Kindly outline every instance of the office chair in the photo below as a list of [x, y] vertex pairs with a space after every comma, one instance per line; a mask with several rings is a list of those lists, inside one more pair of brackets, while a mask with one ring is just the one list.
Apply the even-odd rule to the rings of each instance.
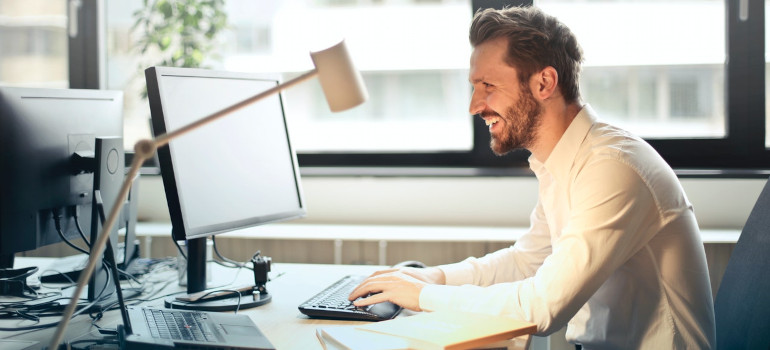
[[715, 314], [717, 349], [770, 349], [770, 179], [765, 185], [750, 214], [730, 258], [715, 299]]

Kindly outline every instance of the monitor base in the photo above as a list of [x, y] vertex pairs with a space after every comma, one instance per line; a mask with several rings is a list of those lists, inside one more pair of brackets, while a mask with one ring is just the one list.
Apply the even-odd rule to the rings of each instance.
[[164, 306], [171, 309], [177, 309], [219, 312], [241, 310], [260, 306], [270, 302], [272, 295], [268, 294], [255, 293], [250, 295], [242, 295], [240, 298], [240, 304], [237, 296], [228, 297], [202, 301], [193, 302], [181, 301], [172, 296], [165, 299]]

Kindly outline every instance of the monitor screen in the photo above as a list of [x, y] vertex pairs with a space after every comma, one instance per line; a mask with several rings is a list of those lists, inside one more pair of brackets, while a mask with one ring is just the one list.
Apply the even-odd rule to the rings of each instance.
[[[265, 223], [300, 217], [305, 213], [295, 152], [292, 148], [280, 97], [276, 94], [175, 139], [166, 147], [159, 148], [158, 153], [175, 239], [180, 240], [202, 237]], [[148, 94], [150, 100], [154, 131], [156, 135], [175, 130], [277, 85], [278, 79], [261, 75], [193, 69], [154, 67], [147, 70]]]
[[95, 152], [95, 137], [123, 137], [123, 94], [118, 91], [0, 87], [0, 194], [0, 257], [2, 267], [12, 267], [14, 253], [30, 250], [62, 241], [54, 225], [53, 212], [59, 212], [63, 234], [69, 239], [76, 240], [80, 238], [76, 232], [75, 213], [79, 214], [79, 223], [86, 236], [90, 235], [93, 180], [93, 173], [75, 173], [71, 155], [76, 152]]

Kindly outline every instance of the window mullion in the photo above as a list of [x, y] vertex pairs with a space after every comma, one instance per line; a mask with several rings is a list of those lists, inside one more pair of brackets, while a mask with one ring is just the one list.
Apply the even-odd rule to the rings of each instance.
[[744, 156], [750, 158], [743, 161], [756, 167], [768, 166], [762, 159], [764, 152], [765, 119], [764, 106], [764, 96], [765, 82], [764, 73], [764, 1], [746, 1], [749, 7], [748, 12], [749, 16], [745, 21], [739, 18], [739, 8], [741, 1], [726, 0], [727, 32], [727, 57], [726, 82], [728, 126], [728, 138], [731, 142], [736, 157]]
[[100, 0], [68, 0], [68, 14], [69, 74], [70, 88], [93, 89], [98, 89], [103, 86], [101, 82], [103, 74], [100, 74], [102, 67], [102, 57], [99, 40], [101, 29], [99, 18]]

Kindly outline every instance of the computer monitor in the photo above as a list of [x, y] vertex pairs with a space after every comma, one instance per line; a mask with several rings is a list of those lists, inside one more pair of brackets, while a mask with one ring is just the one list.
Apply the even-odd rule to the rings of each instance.
[[[12, 268], [15, 254], [62, 241], [57, 228], [57, 219], [64, 237], [75, 242], [81, 239], [78, 230], [93, 240], [93, 200], [94, 181], [101, 158], [97, 151], [97, 139], [115, 145], [123, 136], [123, 94], [118, 91], [0, 87], [0, 194], [0, 268]], [[102, 294], [105, 287], [112, 288], [106, 281], [106, 271], [101, 271], [92, 280], [88, 298], [93, 299]], [[110, 169], [121, 173], [112, 176], [122, 178], [122, 142], [116, 151], [109, 153]], [[114, 248], [117, 243], [117, 232], [111, 242]], [[101, 186], [108, 187], [108, 181], [103, 179]], [[75, 153], [81, 157], [81, 162], [76, 161]]]
[[[188, 252], [187, 291], [192, 294], [206, 289], [205, 249], [207, 237], [252, 226], [303, 217], [306, 213], [295, 151], [292, 147], [280, 95], [275, 94], [171, 141], [167, 146], [158, 149], [158, 157], [170, 215], [173, 240], [186, 240]], [[280, 79], [275, 75], [230, 72], [185, 68], [151, 67], [145, 71], [153, 128], [156, 136], [175, 130], [277, 85]]]

